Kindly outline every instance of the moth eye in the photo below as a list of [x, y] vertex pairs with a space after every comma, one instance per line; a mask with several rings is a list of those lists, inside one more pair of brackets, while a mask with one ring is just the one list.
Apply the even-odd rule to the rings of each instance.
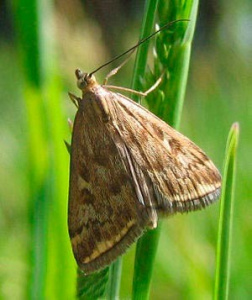
[[75, 73], [77, 80], [77, 84], [78, 88], [82, 90], [86, 87], [88, 83], [86, 78], [88, 77], [86, 76], [87, 74], [82, 72], [80, 69], [76, 69]]
[[87, 86], [87, 80], [86, 82], [85, 77], [81, 77], [83, 78], [78, 79], [77, 83], [77, 87], [82, 90]]

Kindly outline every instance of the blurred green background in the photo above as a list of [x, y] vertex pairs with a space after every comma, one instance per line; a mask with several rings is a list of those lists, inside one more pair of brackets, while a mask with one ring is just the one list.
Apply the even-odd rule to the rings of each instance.
[[[33, 1], [22, 0], [18, 1], [2, 1], [0, 15], [0, 93], [1, 97], [0, 122], [1, 139], [0, 172], [1, 177], [0, 194], [0, 231], [1, 235], [0, 258], [0, 299], [26, 299], [30, 293], [36, 299], [73, 299], [75, 291], [75, 263], [72, 256], [67, 230], [67, 202], [69, 157], [63, 141], [70, 141], [71, 133], [66, 119], [74, 119], [75, 108], [68, 98], [67, 91], [79, 94], [75, 84], [74, 70], [78, 67], [89, 72], [137, 42], [141, 24], [144, 1], [40, 1], [36, 7]], [[237, 177], [235, 197], [231, 279], [230, 286], [230, 299], [249, 299], [252, 294], [252, 242], [251, 197], [252, 193], [251, 132], [252, 109], [251, 105], [252, 85], [252, 39], [251, 4], [249, 0], [237, 1], [200, 1], [198, 20], [194, 41], [186, 96], [180, 131], [204, 149], [222, 171], [227, 134], [232, 123], [238, 120], [241, 130], [237, 164]], [[174, 217], [164, 222], [153, 278], [151, 299], [211, 299], [213, 294], [215, 263], [215, 250], [217, 237], [219, 205], [215, 204], [204, 211]], [[121, 293], [122, 300], [129, 297], [131, 289], [134, 246], [125, 255], [123, 269]], [[133, 59], [109, 83], [116, 85], [130, 87]], [[110, 66], [96, 75], [100, 83], [113, 66]], [[38, 17], [30, 18], [30, 10], [39, 11]], [[42, 289], [43, 294], [35, 294]]]

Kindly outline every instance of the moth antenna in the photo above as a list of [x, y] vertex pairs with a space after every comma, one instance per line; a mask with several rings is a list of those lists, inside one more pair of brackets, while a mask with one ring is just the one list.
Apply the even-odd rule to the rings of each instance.
[[170, 22], [163, 26], [158, 30], [153, 33], [147, 37], [142, 39], [135, 45], [127, 50], [121, 54], [116, 56], [112, 59], [106, 63], [102, 65], [89, 74], [90, 77], [95, 73], [104, 67], [108, 65], [118, 59], [130, 52], [134, 50], [138, 47], [145, 42], [150, 39], [158, 33], [169, 27], [174, 24], [180, 22], [188, 22], [191, 20], [187, 19], [179, 19]]

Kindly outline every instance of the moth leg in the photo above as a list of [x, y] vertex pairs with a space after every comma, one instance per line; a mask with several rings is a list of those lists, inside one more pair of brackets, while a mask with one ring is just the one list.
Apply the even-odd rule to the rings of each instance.
[[81, 98], [80, 98], [69, 92], [68, 94], [71, 100], [77, 108], [78, 110], [79, 106], [79, 101], [81, 101]]
[[129, 88], [116, 86], [109, 85], [105, 85], [106, 88], [119, 90], [120, 91], [130, 92], [140, 96], [145, 96], [145, 93], [143, 92], [137, 91]]
[[73, 127], [73, 123], [71, 119], [69, 117], [67, 121], [69, 126], [69, 127], [72, 133]]
[[116, 74], [117, 74], [117, 73], [129, 60], [134, 51], [132, 51], [129, 55], [119, 66], [108, 73], [103, 82], [103, 85], [106, 85], [108, 81], [108, 79]]
[[[162, 80], [162, 79], [164, 72], [163, 72], [159, 78], [157, 80], [148, 90], [143, 93], [144, 94], [143, 96], [145, 97], [159, 86]], [[142, 100], [141, 102], [142, 98], [141, 98], [139, 102], [141, 105]]]
[[143, 93], [144, 95], [142, 96], [146, 96], [154, 90], [159, 86], [162, 80], [163, 74], [161, 74], [161, 75], [157, 80], [148, 90]]
[[130, 92], [137, 95], [145, 97], [146, 96], [156, 88], [157, 88], [157, 86], [161, 83], [163, 74], [162, 74], [154, 84], [154, 85], [145, 92], [142, 92], [134, 90], [129, 88], [123, 87], [114, 86], [110, 85], [105, 85], [105, 87], [111, 89], [115, 89], [123, 91]]

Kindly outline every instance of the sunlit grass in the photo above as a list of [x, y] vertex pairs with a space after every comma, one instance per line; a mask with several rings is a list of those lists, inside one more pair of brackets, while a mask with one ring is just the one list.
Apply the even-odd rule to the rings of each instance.
[[227, 142], [225, 157], [225, 161], [223, 175], [222, 193], [221, 198], [220, 210], [219, 227], [217, 249], [215, 285], [214, 298], [216, 300], [229, 298], [230, 286], [231, 257], [232, 243], [233, 214], [234, 212], [234, 198], [236, 175], [236, 162], [237, 152], [239, 133], [239, 123], [234, 123], [230, 130]]

